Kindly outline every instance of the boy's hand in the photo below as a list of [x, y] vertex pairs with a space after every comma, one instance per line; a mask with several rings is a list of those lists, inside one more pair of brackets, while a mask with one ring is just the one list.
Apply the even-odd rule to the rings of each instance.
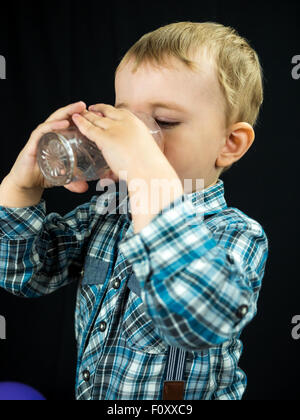
[[[42, 135], [48, 132], [61, 130], [70, 126], [72, 113], [81, 112], [86, 108], [86, 104], [83, 102], [78, 102], [59, 109], [50, 115], [48, 119], [47, 119], [34, 130], [25, 146], [20, 153], [10, 172], [6, 178], [9, 178], [10, 185], [14, 186], [18, 190], [38, 195], [45, 188], [53, 187], [53, 185], [47, 182], [41, 172], [37, 163], [37, 149], [38, 143]], [[87, 182], [72, 182], [64, 187], [71, 191], [80, 193], [85, 192], [88, 188]]]
[[[73, 114], [72, 119], [82, 133], [96, 144], [101, 151], [108, 165], [117, 178], [126, 180], [133, 177], [142, 177], [147, 173], [153, 175], [153, 168], [159, 164], [170, 165], [151, 134], [148, 128], [139, 118], [129, 111], [124, 109], [117, 109], [110, 105], [100, 104], [89, 107], [89, 111]], [[92, 111], [100, 112], [103, 116], [99, 116]], [[126, 171], [123, 173], [119, 172]]]
[[[92, 112], [84, 111], [82, 115], [74, 114], [72, 119], [84, 135], [96, 143], [114, 174], [129, 182], [137, 180], [138, 182], [143, 181], [138, 188], [138, 199], [136, 199], [136, 191], [129, 186], [129, 192], [134, 232], [138, 232], [149, 223], [158, 212], [183, 194], [183, 187], [177, 174], [150, 133], [148, 128], [137, 116], [125, 109], [117, 109], [110, 105], [99, 104], [89, 107], [89, 111], [100, 111], [104, 117], [96, 115]], [[167, 191], [159, 185], [151, 186], [154, 178], [160, 180], [167, 181]], [[147, 203], [143, 212], [138, 211], [140, 203]], [[152, 202], [153, 197], [155, 202]]]

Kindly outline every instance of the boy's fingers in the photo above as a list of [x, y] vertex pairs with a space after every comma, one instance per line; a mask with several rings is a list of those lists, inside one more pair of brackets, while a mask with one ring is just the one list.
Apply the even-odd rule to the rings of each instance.
[[106, 117], [108, 117], [115, 120], [120, 120], [122, 119], [122, 115], [121, 114], [122, 110], [121, 109], [117, 109], [111, 105], [105, 104], [97, 104], [89, 106], [89, 111], [96, 111], [100, 112]]
[[82, 114], [84, 118], [94, 124], [94, 125], [104, 129], [108, 129], [110, 126], [110, 119], [103, 117], [101, 113], [91, 112], [90, 112], [87, 111]]
[[58, 120], [50, 121], [43, 123], [38, 126], [34, 132], [34, 133], [43, 134], [54, 130], [61, 129], [68, 127], [70, 124], [71, 123], [67, 120], [66, 119], [62, 120]]
[[37, 144], [40, 139], [42, 135], [56, 130], [65, 129], [69, 127], [70, 123], [68, 120], [60, 120], [58, 121], [49, 121], [41, 124], [32, 132], [30, 137], [25, 147], [26, 150], [32, 150], [36, 151]]
[[77, 181], [64, 185], [64, 189], [65, 188], [72, 192], [79, 193], [83, 193], [87, 191], [88, 191], [89, 187], [87, 182], [85, 181]]
[[[94, 113], [94, 114], [99, 116], [104, 117], [104, 116], [101, 112], [93, 111], [91, 112]], [[86, 111], [84, 112], [88, 112], [90, 111]]]
[[101, 133], [101, 128], [97, 127], [85, 118], [79, 114], [73, 114], [72, 118], [74, 122], [79, 129], [81, 133], [87, 137], [89, 139], [95, 142], [99, 148], [99, 136]]
[[48, 119], [44, 122], [69, 118], [75, 113], [79, 113], [86, 109], [86, 105], [83, 101], [79, 101], [81, 102], [74, 103], [59, 109], [50, 115]]

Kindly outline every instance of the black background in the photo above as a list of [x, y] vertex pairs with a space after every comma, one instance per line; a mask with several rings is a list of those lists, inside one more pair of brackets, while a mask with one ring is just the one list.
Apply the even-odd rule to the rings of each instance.
[[[152, 1], [146, 2], [124, 1], [68, 1], [54, 2], [10, 2], [0, 9], [0, 55], [5, 56], [7, 65], [7, 80], [0, 80], [0, 137], [1, 145], [0, 162], [1, 180], [6, 176], [34, 128], [46, 119], [55, 110], [70, 103], [82, 100], [89, 105], [98, 102], [114, 104], [114, 73], [116, 65], [129, 47], [145, 33], [175, 21], [212, 21], [232, 26], [251, 43], [259, 55], [264, 72], [265, 99], [255, 131], [256, 139], [251, 149], [230, 171], [223, 175], [227, 204], [238, 208], [261, 223], [269, 239], [269, 257], [256, 317], [243, 333], [244, 350], [239, 366], [247, 372], [248, 385], [244, 400], [276, 400], [299, 399], [300, 391], [298, 386], [300, 342], [292, 339], [292, 316], [300, 314], [300, 287], [297, 267], [299, 230], [297, 173], [299, 165], [299, 117], [300, 81], [292, 78], [292, 57], [300, 54], [300, 43], [298, 31], [300, 3], [290, 1], [280, 2], [196, 1]], [[40, 390], [47, 399], [66, 400], [74, 399], [74, 387], [76, 360], [76, 345], [74, 337], [74, 312], [76, 288], [75, 284], [61, 289], [51, 295], [37, 299], [21, 299], [0, 289], [0, 315], [5, 316], [7, 324], [7, 339], [0, 341], [0, 381], [13, 380], [26, 383]], [[48, 213], [55, 211], [63, 215], [96, 194], [96, 182], [91, 182], [86, 193], [77, 195], [63, 188], [55, 188], [44, 192]]]

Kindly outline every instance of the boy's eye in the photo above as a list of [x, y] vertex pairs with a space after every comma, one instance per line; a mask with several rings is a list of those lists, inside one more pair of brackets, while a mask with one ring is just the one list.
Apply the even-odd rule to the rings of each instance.
[[161, 121], [157, 119], [156, 118], [156, 122], [163, 128], [171, 128], [180, 124], [179, 122], [173, 122]]

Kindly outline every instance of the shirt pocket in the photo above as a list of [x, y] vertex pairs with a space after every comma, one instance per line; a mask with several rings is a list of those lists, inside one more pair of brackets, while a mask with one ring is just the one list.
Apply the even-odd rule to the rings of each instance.
[[144, 304], [140, 296], [136, 295], [136, 289], [133, 288], [128, 290], [128, 298], [125, 307], [122, 328], [122, 334], [127, 346], [131, 349], [151, 354], [167, 354], [168, 346], [161, 338], [158, 334], [152, 321], [146, 313]]
[[84, 267], [81, 273], [81, 279], [80, 288], [78, 292], [78, 297], [79, 303], [77, 307], [78, 317], [80, 321], [81, 328], [83, 331], [86, 327], [92, 315], [96, 302], [98, 296], [102, 291], [102, 289], [105, 283], [108, 270], [109, 266], [109, 262], [94, 257], [86, 256]]
[[109, 262], [100, 259], [95, 257], [87, 256], [85, 260], [84, 268], [82, 271], [82, 279], [81, 284], [82, 286], [89, 285], [103, 285], [105, 282], [109, 266]]

